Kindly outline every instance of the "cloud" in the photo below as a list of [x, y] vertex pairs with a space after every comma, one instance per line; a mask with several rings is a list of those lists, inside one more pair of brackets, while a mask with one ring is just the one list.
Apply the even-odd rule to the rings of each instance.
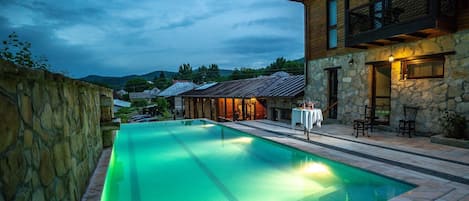
[[115, 0], [111, 2], [72, 0], [68, 1], [56, 0], [0, 0], [0, 41], [13, 31], [17, 32], [21, 39], [32, 43], [33, 54], [46, 56], [55, 69], [70, 72], [71, 77], [82, 77], [89, 74], [110, 75], [140, 74], [156, 70], [166, 70], [177, 71], [177, 67], [184, 62], [196, 66], [218, 63], [221, 68], [250, 67], [258, 67], [269, 64], [276, 58], [282, 56], [293, 59], [303, 56], [303, 7], [299, 4], [283, 0], [254, 0], [232, 1], [206, 0], [143, 0], [136, 3], [129, 0]]
[[254, 55], [261, 54], [270, 54], [276, 52], [283, 51], [288, 48], [291, 41], [291, 39], [287, 37], [281, 36], [245, 36], [247, 37], [242, 37], [226, 40], [227, 47], [229, 52], [240, 54]]

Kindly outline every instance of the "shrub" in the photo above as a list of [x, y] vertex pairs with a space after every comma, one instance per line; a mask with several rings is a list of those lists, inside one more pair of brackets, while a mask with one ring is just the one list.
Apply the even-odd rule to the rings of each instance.
[[131, 103], [131, 107], [143, 107], [148, 105], [146, 104], [148, 104], [146, 100], [137, 100], [139, 101], [134, 101]]
[[442, 131], [445, 136], [451, 138], [458, 138], [456, 139], [466, 138], [465, 134], [466, 126], [466, 120], [465, 116], [456, 113], [452, 111], [445, 111], [439, 118], [441, 128], [442, 126], [443, 131]]

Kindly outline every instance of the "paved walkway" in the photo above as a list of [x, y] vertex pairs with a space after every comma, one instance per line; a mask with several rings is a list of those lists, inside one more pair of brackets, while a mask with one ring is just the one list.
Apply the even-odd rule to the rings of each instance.
[[335, 124], [325, 125], [321, 128], [314, 128], [310, 136], [310, 141], [306, 140], [304, 133], [298, 126], [294, 131], [287, 124], [265, 120], [249, 121], [224, 123], [224, 125], [248, 132], [265, 138], [300, 148], [300, 149], [355, 166], [415, 184], [419, 187], [393, 200], [469, 200], [469, 150], [431, 143], [428, 137], [415, 137], [411, 138], [399, 136], [394, 133], [377, 131], [370, 133], [372, 137], [356, 137], [352, 135], [353, 129], [349, 126]]

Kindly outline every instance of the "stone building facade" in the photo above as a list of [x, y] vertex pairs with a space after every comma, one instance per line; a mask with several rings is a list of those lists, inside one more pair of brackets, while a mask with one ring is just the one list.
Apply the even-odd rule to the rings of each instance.
[[37, 70], [18, 68], [0, 59], [0, 201], [7, 200], [80, 200], [86, 189], [88, 181], [95, 168], [103, 147], [100, 119], [106, 118], [110, 115], [110, 109], [106, 110], [109, 114], [102, 114], [101, 96], [110, 97], [112, 103], [112, 90], [83, 82], [70, 79], [58, 74]]
[[[456, 33], [409, 43], [396, 44], [392, 46], [373, 49], [312, 60], [308, 62], [307, 68], [310, 75], [305, 90], [305, 97], [323, 104], [328, 102], [327, 89], [327, 68], [338, 67], [338, 120], [345, 124], [351, 124], [354, 119], [360, 118], [360, 112], [365, 104], [370, 104], [370, 92], [371, 88], [370, 79], [372, 67], [369, 63], [376, 61], [386, 61], [391, 53], [391, 48], [396, 59], [454, 51], [454, 54], [445, 55], [444, 72], [444, 78], [412, 79], [402, 79], [401, 61], [393, 61], [391, 67], [391, 101], [390, 126], [393, 130], [397, 129], [399, 119], [403, 119], [403, 105], [411, 105], [419, 108], [417, 115], [416, 130], [421, 133], [432, 134], [440, 132], [438, 117], [446, 110], [454, 111], [464, 115], [469, 119], [469, 30], [463, 30]], [[353, 59], [353, 63], [349, 62]]]
[[[416, 127], [417, 133], [428, 135], [440, 133], [442, 129], [438, 118], [446, 111], [453, 111], [465, 116], [469, 121], [469, 2], [465, 0], [433, 0], [423, 1], [401, 0], [377, 1], [353, 0], [292, 0], [303, 4], [305, 13], [305, 58], [306, 62], [305, 77], [306, 81], [305, 98], [319, 103], [322, 108], [332, 108], [338, 121], [351, 125], [354, 119], [363, 118], [364, 105], [386, 108], [377, 110], [380, 123], [384, 122], [384, 128], [397, 131], [399, 120], [404, 118], [403, 105], [417, 107]], [[422, 74], [424, 68], [435, 71], [429, 76], [408, 76], [419, 69]], [[394, 61], [387, 61], [393, 55]], [[432, 62], [438, 63], [436, 68]]]

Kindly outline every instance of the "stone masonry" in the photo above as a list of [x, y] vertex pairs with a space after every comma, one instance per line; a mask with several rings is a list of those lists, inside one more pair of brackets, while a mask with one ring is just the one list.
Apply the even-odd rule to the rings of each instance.
[[58, 74], [37, 70], [18, 68], [0, 59], [0, 197], [0, 201], [7, 200], [80, 200], [82, 196], [102, 150], [102, 143], [100, 123], [100, 95], [112, 96], [112, 90], [68, 78]]
[[[308, 61], [307, 67], [309, 74], [305, 91], [305, 98], [320, 102], [324, 107], [327, 102], [327, 68], [339, 67], [338, 72], [338, 120], [345, 124], [351, 124], [353, 119], [360, 118], [360, 112], [365, 104], [371, 105], [371, 72], [372, 66], [364, 63], [378, 61], [387, 61], [392, 49], [392, 53], [396, 59], [392, 64], [391, 73], [391, 102], [390, 129], [397, 130], [399, 119], [403, 119], [403, 104], [419, 107], [416, 125], [417, 133], [428, 135], [441, 133], [438, 118], [444, 110], [450, 110], [465, 115], [469, 121], [469, 31], [465, 30], [452, 34], [417, 41], [409, 43], [399, 43], [394, 45], [335, 56]], [[410, 79], [402, 79], [401, 72], [401, 63], [398, 59], [455, 51], [455, 54], [445, 55], [444, 78]], [[353, 58], [353, 64], [348, 63]]]

